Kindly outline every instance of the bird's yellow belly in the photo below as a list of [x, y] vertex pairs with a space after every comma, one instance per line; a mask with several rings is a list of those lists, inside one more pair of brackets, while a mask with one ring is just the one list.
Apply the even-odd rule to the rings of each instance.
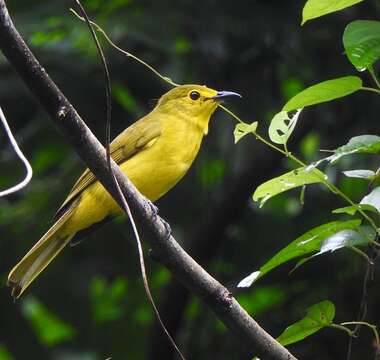
[[[167, 192], [185, 175], [197, 153], [199, 146], [196, 146], [192, 152], [183, 156], [177, 156], [183, 154], [174, 153], [164, 149], [159, 156], [152, 156], [151, 151], [157, 153], [157, 149], [150, 148], [143, 151], [120, 165], [122, 172], [126, 174], [140, 192], [151, 201], [157, 200]], [[81, 198], [79, 203], [70, 218], [65, 225], [65, 232], [70, 233], [75, 233], [92, 225], [102, 220], [109, 215], [119, 215], [123, 212], [117, 204], [99, 182], [95, 182], [81, 194]]]

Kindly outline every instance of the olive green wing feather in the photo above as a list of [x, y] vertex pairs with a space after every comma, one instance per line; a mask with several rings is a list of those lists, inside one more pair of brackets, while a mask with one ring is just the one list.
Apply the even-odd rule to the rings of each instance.
[[[121, 164], [140, 152], [149, 147], [158, 139], [161, 134], [161, 127], [159, 119], [151, 117], [148, 115], [130, 126], [115, 138], [110, 145], [110, 155], [117, 164]], [[61, 216], [72, 202], [75, 199], [81, 194], [81, 192], [97, 180], [93, 173], [87, 168], [74, 185], [66, 199], [58, 210], [54, 217], [54, 221]]]

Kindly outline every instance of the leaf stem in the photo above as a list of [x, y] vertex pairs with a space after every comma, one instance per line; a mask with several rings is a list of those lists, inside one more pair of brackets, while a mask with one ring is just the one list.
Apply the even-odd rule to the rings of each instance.
[[374, 265], [373, 261], [370, 258], [366, 253], [356, 247], [352, 246], [351, 247], [347, 247], [359, 255], [365, 258], [368, 263], [368, 264], [373, 265]]
[[363, 87], [359, 90], [361, 90], [373, 92], [380, 94], [380, 90], [375, 88], [367, 87]]
[[[173, 86], [180, 86], [169, 78], [163, 75], [153, 67], [138, 57], [120, 48], [112, 41], [101, 27], [94, 22], [89, 22], [98, 29], [97, 30], [101, 32], [109, 44], [113, 47], [127, 56], [130, 57], [147, 68], [164, 81]], [[315, 174], [328, 189], [342, 198], [351, 205], [355, 207], [360, 214], [364, 217], [379, 234], [379, 231], [374, 221], [347, 196], [334, 185], [327, 180], [326, 181], [325, 175], [321, 175], [319, 172], [312, 169]], [[288, 157], [301, 166], [306, 167], [307, 165], [291, 153], [278, 147], [261, 136], [255, 131], [253, 133], [257, 140], [258, 140], [274, 150], [279, 152], [287, 157]], [[240, 123], [245, 123], [237, 115], [223, 105], [218, 106]], [[372, 88], [362, 87], [361, 89], [378, 93], [380, 94], [380, 90]], [[78, 14], [73, 9], [69, 9], [73, 14], [81, 20], [84, 21], [86, 20]]]
[[377, 326], [363, 321], [352, 321], [350, 322], [344, 322], [339, 325], [345, 326], [343, 325], [361, 325], [369, 327], [373, 331], [376, 341], [377, 352], [380, 348], [380, 338], [379, 334], [377, 330]]
[[219, 108], [223, 109], [223, 110], [236, 120], [240, 123], [244, 123], [239, 117], [230, 110], [223, 105], [221, 104], [219, 104]]
[[368, 70], [376, 85], [380, 90], [380, 83], [378, 79], [374, 70], [373, 66], [370, 66], [368, 69]]
[[329, 327], [341, 330], [345, 332], [351, 337], [355, 336], [353, 331], [348, 328], [344, 326], [343, 327], [343, 323], [341, 324], [335, 324], [333, 323], [327, 326]]
[[[176, 83], [168, 77], [167, 77], [163, 75], [157, 70], [152, 66], [145, 62], [143, 60], [129, 52], [124, 50], [115, 44], [109, 37], [106, 33], [99, 25], [92, 21], [90, 21], [91, 25], [93, 25], [98, 31], [102, 33], [108, 43], [117, 50], [122, 53], [138, 62], [147, 68], [160, 78], [171, 85], [175, 87], [181, 85]], [[70, 11], [79, 19], [83, 21], [85, 21], [85, 19], [77, 13], [74, 9], [70, 8]]]
[[[361, 215], [374, 229], [379, 234], [380, 230], [375, 223], [371, 217], [370, 217], [356, 204], [344, 193], [337, 187], [326, 179], [327, 176], [323, 173], [319, 171], [315, 171], [315, 169], [311, 169], [310, 171], [319, 178], [324, 185], [333, 193], [339, 196], [347, 202], [352, 206], [354, 206]], [[302, 167], [306, 168], [308, 165], [294, 155], [290, 152], [281, 148], [270, 142], [254, 131], [253, 134], [257, 139], [274, 150], [284, 155]], [[234, 118], [243, 124], [243, 121], [239, 117], [230, 110], [223, 106], [219, 106]]]

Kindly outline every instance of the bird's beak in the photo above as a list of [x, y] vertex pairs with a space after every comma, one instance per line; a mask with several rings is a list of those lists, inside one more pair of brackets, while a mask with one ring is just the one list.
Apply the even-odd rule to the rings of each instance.
[[224, 99], [230, 97], [237, 97], [242, 98], [242, 95], [238, 94], [239, 93], [228, 91], [219, 91], [218, 90], [217, 95], [213, 96], [212, 99], [217, 100]]

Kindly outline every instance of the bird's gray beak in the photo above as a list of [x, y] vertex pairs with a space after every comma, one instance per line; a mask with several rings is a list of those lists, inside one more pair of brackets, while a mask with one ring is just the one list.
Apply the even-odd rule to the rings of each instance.
[[212, 99], [216, 100], [223, 99], [230, 97], [237, 97], [242, 98], [242, 95], [239, 94], [235, 92], [227, 91], [218, 91], [216, 96], [212, 97]]

